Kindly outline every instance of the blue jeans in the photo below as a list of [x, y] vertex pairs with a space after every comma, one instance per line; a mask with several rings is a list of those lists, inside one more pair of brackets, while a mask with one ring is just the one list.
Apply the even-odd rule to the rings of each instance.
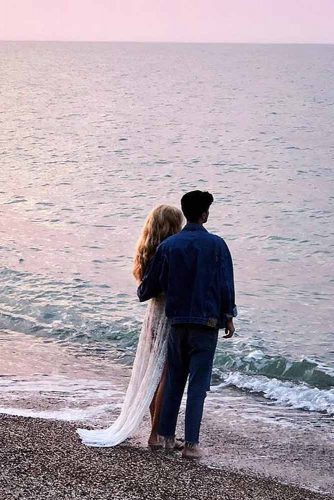
[[199, 325], [187, 324], [189, 325], [172, 325], [168, 341], [167, 370], [167, 379], [158, 431], [159, 434], [165, 437], [174, 437], [179, 410], [186, 383], [189, 375], [185, 421], [185, 442], [194, 444], [199, 442], [199, 434], [206, 392], [210, 389], [210, 384], [213, 361], [219, 330]]

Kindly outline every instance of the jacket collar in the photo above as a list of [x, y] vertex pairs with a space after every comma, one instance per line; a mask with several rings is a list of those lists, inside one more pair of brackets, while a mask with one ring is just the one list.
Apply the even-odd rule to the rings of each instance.
[[182, 230], [183, 231], [203, 231], [207, 232], [207, 231], [203, 226], [203, 225], [195, 223], [187, 223]]

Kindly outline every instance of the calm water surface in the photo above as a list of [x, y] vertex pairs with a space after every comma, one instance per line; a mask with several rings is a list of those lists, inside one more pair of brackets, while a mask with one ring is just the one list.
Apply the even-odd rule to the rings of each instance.
[[[32, 351], [37, 337], [52, 350], [64, 344], [89, 362], [116, 359], [130, 365], [145, 308], [137, 302], [131, 269], [135, 243], [147, 213], [160, 202], [178, 205], [181, 195], [194, 188], [211, 190], [215, 198], [207, 228], [226, 238], [234, 258], [239, 316], [237, 321], [238, 337], [218, 345], [213, 384], [254, 395], [258, 415], [265, 411], [269, 401], [287, 410], [292, 407], [331, 416], [334, 412], [333, 310], [334, 290], [334, 234], [333, 215], [334, 193], [334, 144], [332, 134], [334, 115], [334, 46], [288, 46], [73, 43], [0, 43], [0, 331], [0, 348], [5, 355], [0, 363], [6, 405], [9, 389], [22, 393], [24, 386], [30, 399], [45, 376], [49, 381], [49, 393], [60, 400], [59, 376], [71, 377], [69, 364], [50, 375], [43, 349], [34, 350], [34, 370], [22, 370], [21, 357]], [[94, 373], [99, 373], [99, 362], [94, 362]], [[91, 384], [91, 394], [98, 390]]]

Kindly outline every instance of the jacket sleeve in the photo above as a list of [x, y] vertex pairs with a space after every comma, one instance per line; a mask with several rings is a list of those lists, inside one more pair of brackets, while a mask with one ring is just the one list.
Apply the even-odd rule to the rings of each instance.
[[235, 302], [235, 294], [234, 279], [233, 264], [231, 255], [229, 249], [224, 241], [222, 252], [222, 292], [222, 312], [226, 318], [231, 318], [236, 317], [238, 313], [237, 308]]
[[167, 262], [166, 261], [166, 257], [160, 245], [147, 268], [142, 281], [137, 290], [137, 294], [140, 302], [146, 301], [154, 297], [156, 297], [164, 291], [164, 286], [166, 271]]

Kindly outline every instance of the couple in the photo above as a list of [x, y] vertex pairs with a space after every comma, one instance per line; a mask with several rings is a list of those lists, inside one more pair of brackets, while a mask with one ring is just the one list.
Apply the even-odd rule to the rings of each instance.
[[100, 430], [77, 430], [86, 445], [106, 447], [117, 445], [133, 434], [138, 428], [146, 413], [150, 408], [152, 428], [148, 444], [153, 448], [164, 447], [168, 450], [180, 449], [180, 442], [175, 439], [176, 425], [181, 402], [187, 380], [188, 384], [185, 420], [185, 440], [182, 453], [185, 458], [200, 458], [202, 453], [199, 443], [199, 435], [205, 397], [209, 389], [214, 355], [220, 327], [225, 329], [224, 339], [234, 335], [233, 318], [236, 314], [232, 260], [227, 246], [223, 239], [208, 232], [203, 225], [207, 222], [213, 197], [209, 192], [193, 191], [182, 196], [181, 207], [187, 222], [182, 230], [183, 217], [181, 211], [174, 207], [162, 205], [153, 210], [147, 218], [137, 248], [134, 265], [134, 276], [139, 281], [138, 296], [141, 302], [151, 299], [148, 305], [138, 345], [130, 381], [120, 415], [109, 428]]

